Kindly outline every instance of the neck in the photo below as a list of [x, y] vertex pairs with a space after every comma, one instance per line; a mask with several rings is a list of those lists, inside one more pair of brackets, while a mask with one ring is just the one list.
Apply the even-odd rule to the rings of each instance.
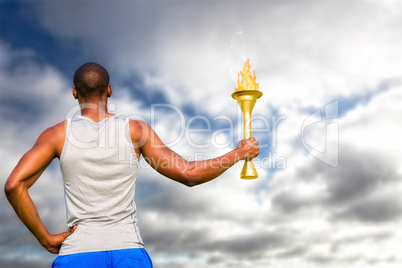
[[81, 99], [79, 102], [81, 110], [81, 115], [92, 119], [93, 121], [98, 122], [102, 120], [106, 117], [113, 116], [114, 114], [109, 113], [107, 109], [107, 98], [106, 100], [102, 100], [98, 99], [99, 100], [86, 101]]

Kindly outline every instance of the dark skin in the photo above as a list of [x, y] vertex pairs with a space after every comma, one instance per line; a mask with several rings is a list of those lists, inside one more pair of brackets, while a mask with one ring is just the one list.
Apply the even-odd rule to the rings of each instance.
[[[42, 222], [35, 206], [29, 194], [28, 190], [38, 179], [55, 157], [60, 158], [65, 138], [65, 120], [45, 130], [39, 137], [34, 145], [20, 160], [10, 175], [5, 185], [5, 192], [8, 199], [18, 216], [45, 249], [51, 253], [57, 254], [63, 241], [76, 230], [76, 226], [65, 232], [53, 235], [48, 232]], [[190, 187], [207, 182], [216, 178], [237, 162], [244, 159], [251, 159], [259, 155], [258, 142], [253, 138], [240, 141], [237, 148], [219, 157], [202, 161], [187, 161], [164, 144], [149, 125], [142, 121], [130, 120], [130, 127], [131, 138], [138, 158], [142, 155], [149, 164], [153, 168], [161, 174], [171, 179]], [[78, 100], [81, 108], [81, 115], [90, 118], [96, 122], [113, 115], [107, 111], [107, 101], [113, 92], [110, 85], [102, 96], [94, 98], [85, 98], [78, 93], [76, 89], [72, 88], [73, 97]]]

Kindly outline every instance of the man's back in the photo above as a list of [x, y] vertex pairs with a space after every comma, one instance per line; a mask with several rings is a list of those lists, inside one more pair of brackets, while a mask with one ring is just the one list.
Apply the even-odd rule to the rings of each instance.
[[105, 118], [98, 123], [87, 117], [81, 116], [66, 120], [66, 134], [63, 148], [60, 158], [60, 164], [64, 180], [67, 217], [67, 223], [69, 227], [77, 225], [76, 231], [64, 241], [60, 250], [60, 255], [63, 255], [95, 251], [101, 251], [143, 247], [143, 243], [137, 226], [136, 209], [134, 198], [138, 162], [130, 136], [129, 121], [122, 116], [115, 115]]

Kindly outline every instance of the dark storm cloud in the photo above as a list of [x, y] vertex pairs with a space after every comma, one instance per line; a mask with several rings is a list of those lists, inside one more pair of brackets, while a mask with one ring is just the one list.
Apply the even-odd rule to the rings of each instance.
[[[40, 245], [35, 238], [18, 218], [4, 196], [1, 196], [0, 203], [1, 224], [0, 229], [0, 267], [12, 268], [17, 267], [49, 267], [53, 257], [50, 253], [47, 254]], [[34, 256], [38, 253], [41, 257]], [[48, 256], [44, 258], [43, 256]]]
[[142, 181], [138, 183], [138, 194], [136, 198], [144, 211], [157, 211], [161, 214], [172, 215], [176, 215], [181, 218], [193, 217], [198, 217], [204, 215], [209, 209], [209, 204], [206, 202], [197, 198], [191, 198], [192, 196], [191, 189], [187, 188], [184, 186], [173, 184], [158, 174], [154, 174], [159, 182], [151, 181], [148, 177], [148, 181]]
[[320, 200], [315, 198], [299, 196], [296, 192], [292, 192], [284, 191], [273, 197], [272, 202], [274, 204], [274, 208], [279, 210], [280, 212], [292, 214], [296, 213], [304, 209], [306, 209], [316, 204], [321, 201]]
[[401, 184], [400, 177], [396, 172], [396, 168], [388, 161], [371, 152], [367, 152], [355, 149], [352, 145], [343, 144], [340, 151], [339, 160], [339, 165], [336, 169], [317, 161], [313, 166], [308, 169], [300, 170], [300, 179], [311, 183], [319, 181], [326, 186], [324, 197], [315, 200], [315, 204], [311, 200], [305, 199], [299, 200], [290, 192], [285, 195], [280, 195], [274, 199], [275, 205], [281, 209], [287, 211], [293, 211], [305, 205], [310, 205], [319, 206], [327, 210], [337, 219], [351, 219], [363, 222], [385, 222], [400, 218], [402, 211], [402, 200], [397, 188]]
[[402, 215], [402, 203], [400, 195], [386, 195], [384, 196], [364, 199], [357, 202], [348, 207], [342, 211], [337, 213], [332, 217], [335, 219], [342, 218], [349, 219], [357, 221], [379, 223], [383, 222], [387, 222], [399, 219]]
[[[11, 241], [15, 245], [20, 245], [24, 244], [28, 240], [33, 240], [25, 238], [30, 235], [28, 231], [22, 229], [26, 227], [22, 223], [18, 221], [18, 217], [14, 212], [11, 206], [8, 202], [6, 198], [2, 196], [0, 203], [1, 222], [0, 231], [0, 244], [3, 245]], [[14, 235], [17, 233], [22, 233], [22, 235]]]
[[[49, 253], [41, 246], [33, 235], [18, 218], [3, 193], [0, 194], [0, 213], [1, 217], [0, 234], [0, 267], [50, 267], [55, 255]], [[31, 196], [36, 205], [39, 214], [44, 224], [50, 233], [59, 233], [65, 231], [67, 227], [66, 223], [65, 210], [63, 200], [63, 190], [61, 186], [61, 177], [58, 173], [54, 174], [50, 170], [46, 170], [42, 176], [30, 190]], [[1, 184], [1, 189], [3, 189], [4, 184]], [[1, 178], [4, 180], [7, 178]]]
[[339, 163], [340, 167], [336, 169], [331, 169], [326, 167], [317, 169], [317, 174], [325, 174], [326, 181], [328, 186], [329, 200], [330, 203], [338, 204], [352, 201], [371, 194], [374, 191], [380, 186], [394, 182], [398, 178], [394, 172], [395, 168], [383, 160], [374, 155], [367, 154], [366, 152], [361, 152], [350, 149], [342, 151], [339, 157]]
[[263, 232], [259, 234], [245, 235], [233, 235], [230, 239], [224, 240], [215, 240], [204, 245], [202, 248], [210, 252], [217, 251], [224, 254], [229, 254], [236, 257], [240, 259], [245, 258], [249, 258], [252, 256], [260, 256], [272, 250], [280, 248], [288, 244], [288, 239], [287, 235], [281, 232]]
[[[41, 121], [46, 113], [46, 109], [45, 109], [44, 104], [39, 97], [33, 98], [28, 99], [14, 98], [12, 97], [8, 98], [4, 98], [0, 97], [0, 113], [2, 121], [7, 121], [21, 124], [32, 123], [36, 123], [39, 121]], [[4, 88], [4, 90], [13, 90], [8, 88]]]
[[[327, 263], [357, 263], [360, 257], [353, 260], [341, 256], [339, 252], [348, 245], [385, 243], [391, 239], [394, 230], [375, 229], [366, 231], [362, 234], [358, 231], [365, 226], [387, 227], [400, 219], [402, 214], [402, 199], [399, 191], [401, 184], [401, 179], [391, 161], [387, 161], [387, 158], [360, 150], [351, 145], [343, 144], [340, 151], [339, 166], [334, 168], [315, 161], [301, 169], [294, 178], [293, 187], [286, 188], [273, 195], [271, 200], [272, 206], [271, 214], [268, 221], [272, 224], [287, 224], [296, 219], [306, 218], [305, 228], [314, 232], [314, 225], [309, 226], [310, 219], [319, 220], [335, 233], [319, 232], [317, 234], [305, 236], [303, 232], [293, 231], [294, 235], [285, 240], [276, 256], [278, 258], [302, 258], [312, 263], [323, 265]], [[337, 233], [336, 229], [340, 226], [347, 228], [352, 224], [357, 233], [356, 235], [341, 237], [331, 236]], [[315, 191], [313, 195], [302, 195], [297, 186], [299, 181], [307, 188], [320, 186], [321, 191]], [[329, 252], [319, 253], [314, 251], [312, 247], [321, 241], [327, 241], [327, 246], [332, 248]], [[381, 263], [381, 257], [373, 257], [373, 261]], [[367, 258], [362, 255], [362, 259]], [[283, 229], [280, 233], [284, 233]], [[300, 245], [300, 241], [304, 242]]]
[[39, 260], [41, 261], [31, 260], [23, 260], [19, 259], [15, 260], [14, 259], [12, 260], [0, 260], [1, 267], [4, 268], [25, 268], [29, 267], [30, 268], [38, 268], [51, 267], [52, 262], [51, 261], [47, 261]]
[[181, 225], [170, 221], [170, 219], [162, 216], [157, 219], [162, 223], [162, 226], [152, 223], [142, 226], [141, 231], [142, 236], [146, 238], [145, 241], [147, 247], [154, 251], [161, 251], [174, 254], [179, 254], [183, 252], [187, 252], [195, 254], [206, 249], [203, 246], [211, 237], [208, 229], [186, 228], [187, 225]]

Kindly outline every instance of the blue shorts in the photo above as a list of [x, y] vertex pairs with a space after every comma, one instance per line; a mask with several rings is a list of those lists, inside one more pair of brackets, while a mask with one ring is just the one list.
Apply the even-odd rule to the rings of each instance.
[[117, 268], [153, 268], [152, 263], [150, 258], [148, 254], [145, 249], [141, 248], [135, 248], [131, 249], [127, 249], [108, 251], [92, 252], [72, 254], [68, 255], [63, 255], [59, 256], [55, 259], [53, 263], [52, 268]]

